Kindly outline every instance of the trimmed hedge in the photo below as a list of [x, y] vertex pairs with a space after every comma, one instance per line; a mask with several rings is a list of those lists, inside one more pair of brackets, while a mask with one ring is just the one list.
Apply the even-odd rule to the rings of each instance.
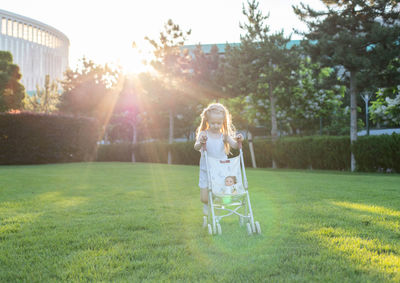
[[97, 141], [99, 134], [99, 128], [97, 122], [93, 119], [81, 117], [77, 118], [68, 116], [30, 113], [22, 113], [16, 114], [0, 113], [0, 164], [37, 164], [67, 162], [76, 162], [93, 160], [96, 155]]
[[[272, 160], [274, 159], [279, 168], [284, 168], [342, 170], [350, 170], [350, 151], [353, 150], [358, 166], [358, 171], [379, 171], [390, 169], [396, 172], [400, 173], [400, 135], [394, 134], [390, 136], [385, 135], [379, 136], [360, 137], [351, 147], [349, 137], [344, 136], [289, 137], [280, 139], [275, 143], [269, 140], [254, 140], [254, 145], [257, 167], [262, 168], [272, 167]], [[198, 165], [200, 154], [193, 149], [193, 141], [182, 143], [176, 143], [169, 145], [164, 142], [157, 142], [138, 144], [134, 146], [127, 144], [103, 145], [99, 147], [97, 161], [130, 161], [132, 148], [137, 162], [144, 162], [167, 163], [167, 151], [170, 147], [172, 154], [172, 160], [174, 164]], [[243, 146], [245, 165], [251, 168], [251, 161], [248, 143], [244, 142]], [[237, 150], [232, 151], [234, 157], [238, 154]]]
[[350, 141], [348, 137], [343, 137], [327, 136], [325, 137], [318, 136], [314, 137], [279, 139], [273, 148], [273, 158], [276, 160], [278, 167], [286, 168], [309, 169], [309, 168], [316, 169], [341, 170], [348, 170], [350, 167]]
[[357, 163], [357, 167], [359, 171], [366, 171], [368, 172], [393, 170], [398, 173], [400, 173], [400, 134], [393, 133], [392, 135], [369, 136], [369, 137], [364, 136], [359, 138], [353, 145], [353, 150]]
[[136, 162], [166, 163], [167, 163], [168, 154], [168, 150], [170, 147], [174, 165], [175, 164], [195, 165], [199, 163], [200, 154], [193, 149], [193, 143], [189, 142], [183, 143], [175, 143], [171, 145], [164, 142], [153, 142], [149, 143], [142, 143], [134, 145], [128, 144], [122, 144], [100, 145], [97, 154], [97, 161], [110, 161], [131, 162], [132, 149], [133, 150]]

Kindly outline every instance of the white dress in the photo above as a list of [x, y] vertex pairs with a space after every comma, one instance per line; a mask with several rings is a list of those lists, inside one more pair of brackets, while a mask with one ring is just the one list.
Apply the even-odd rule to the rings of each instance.
[[[225, 152], [223, 136], [221, 132], [221, 136], [217, 138], [213, 138], [208, 135], [208, 131], [206, 131], [207, 137], [206, 147], [208, 156], [211, 157], [218, 159], [227, 159], [227, 156]], [[201, 188], [207, 188], [208, 186], [208, 179], [206, 165], [205, 155], [202, 153], [200, 160], [199, 184], [200, 189]]]

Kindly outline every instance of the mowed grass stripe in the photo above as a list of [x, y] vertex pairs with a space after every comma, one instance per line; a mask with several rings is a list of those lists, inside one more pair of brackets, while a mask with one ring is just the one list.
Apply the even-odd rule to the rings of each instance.
[[317, 171], [247, 169], [252, 205], [256, 220], [260, 221], [263, 232], [261, 236], [247, 236], [245, 228], [239, 226], [236, 216], [222, 222], [223, 235], [211, 237], [202, 228], [202, 206], [199, 201], [198, 178], [198, 167], [156, 164], [104, 163], [78, 163], [34, 166], [0, 166], [0, 281], [28, 281], [33, 282], [56, 281], [111, 281], [115, 282], [150, 281], [213, 281], [232, 282], [244, 281], [303, 282], [329, 281], [334, 282], [399, 281], [400, 267], [400, 177], [396, 175], [363, 174]]

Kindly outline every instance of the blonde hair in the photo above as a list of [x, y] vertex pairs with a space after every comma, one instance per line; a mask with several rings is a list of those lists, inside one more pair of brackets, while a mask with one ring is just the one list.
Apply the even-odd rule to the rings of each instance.
[[196, 140], [199, 136], [200, 132], [205, 131], [210, 127], [208, 122], [210, 114], [222, 114], [224, 118], [222, 123], [221, 132], [224, 137], [224, 148], [227, 155], [230, 153], [230, 146], [226, 139], [229, 136], [234, 137], [236, 130], [232, 123], [231, 115], [228, 110], [225, 106], [219, 103], [212, 103], [206, 108], [202, 111], [201, 115], [201, 122], [199, 126], [196, 131]]

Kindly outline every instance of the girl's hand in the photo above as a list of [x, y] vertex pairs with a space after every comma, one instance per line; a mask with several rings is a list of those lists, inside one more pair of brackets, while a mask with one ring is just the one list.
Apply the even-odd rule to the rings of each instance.
[[236, 135], [236, 139], [238, 143], [239, 142], [243, 141], [244, 138], [242, 134], [240, 134], [240, 133]]
[[201, 144], [205, 144], [207, 140], [207, 135], [205, 133], [201, 133], [199, 137], [199, 141]]

